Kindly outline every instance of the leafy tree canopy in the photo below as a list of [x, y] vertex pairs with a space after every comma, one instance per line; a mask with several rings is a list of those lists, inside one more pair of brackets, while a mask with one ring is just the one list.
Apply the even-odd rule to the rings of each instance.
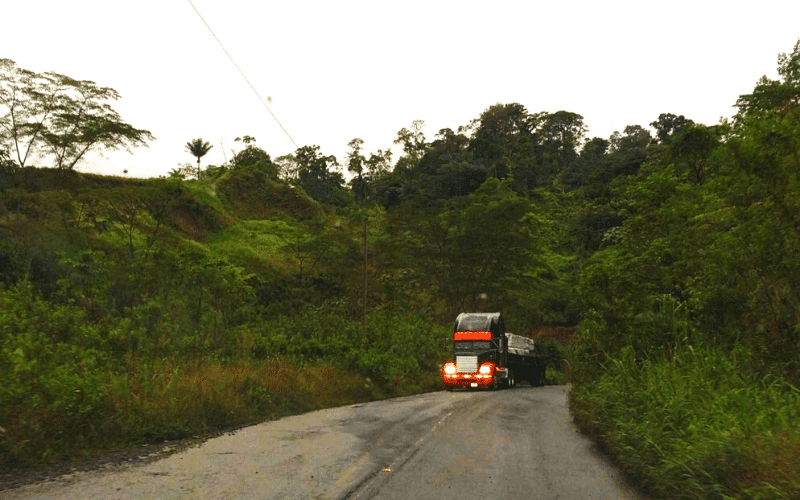
[[737, 101], [736, 106], [740, 109], [736, 119], [741, 120], [750, 115], [759, 114], [774, 110], [783, 113], [800, 105], [800, 40], [799, 38], [790, 54], [783, 53], [778, 56], [778, 64], [777, 71], [781, 80], [772, 80], [765, 76], [761, 77], [752, 93], [741, 95]]
[[650, 126], [656, 130], [656, 137], [659, 143], [663, 144], [667, 142], [672, 135], [680, 131], [684, 127], [692, 123], [692, 120], [686, 119], [683, 115], [677, 116], [671, 113], [663, 113], [659, 115], [658, 120], [650, 123]]
[[411, 169], [417, 165], [427, 145], [424, 133], [422, 131], [425, 125], [424, 120], [414, 120], [410, 129], [403, 128], [398, 132], [394, 144], [401, 144], [403, 154], [397, 163], [395, 169], [402, 172]]
[[243, 150], [236, 153], [233, 158], [232, 162], [234, 166], [245, 166], [259, 164], [270, 164], [272, 163], [270, 155], [267, 152], [260, 148], [251, 144], [247, 146]]
[[338, 170], [339, 164], [335, 156], [324, 156], [320, 151], [320, 146], [304, 146], [296, 150], [294, 157], [298, 165], [298, 183], [306, 192], [310, 196], [319, 202], [338, 204], [342, 201], [338, 195], [344, 184], [344, 178]]
[[119, 95], [113, 88], [97, 86], [94, 82], [74, 79], [54, 72], [38, 73], [20, 68], [11, 59], [1, 59], [0, 64], [0, 110], [5, 109], [5, 113], [0, 117], [0, 146], [10, 152], [19, 168], [25, 167], [31, 158], [36, 155], [52, 157], [55, 168], [71, 170], [90, 151], [109, 149], [115, 150], [148, 145], [146, 141], [155, 139], [149, 131], [135, 128], [123, 120], [108, 102], [119, 99]]

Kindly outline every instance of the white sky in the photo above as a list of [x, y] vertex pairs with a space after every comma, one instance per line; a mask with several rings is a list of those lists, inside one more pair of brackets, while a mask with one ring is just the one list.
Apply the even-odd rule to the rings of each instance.
[[[800, 34], [800, 2], [796, 0], [745, 2], [717, 1], [513, 1], [495, 0], [471, 1], [405, 0], [401, 2], [292, 0], [273, 2], [251, 0], [191, 0], [264, 100], [299, 146], [316, 145], [343, 163], [350, 139], [363, 138], [366, 153], [391, 147], [396, 161], [401, 149], [392, 143], [398, 131], [416, 119], [426, 120], [425, 135], [431, 141], [438, 130], [467, 124], [492, 104], [519, 102], [531, 112], [567, 110], [583, 115], [590, 136], [606, 137], [632, 123], [646, 126], [666, 111], [710, 125], [734, 113], [732, 106], [740, 94], [749, 93], [763, 74], [776, 78], [776, 55], [791, 51]], [[53, 71], [116, 89], [122, 98], [111, 105], [133, 126], [150, 130], [157, 139], [149, 147], [92, 158], [79, 164], [79, 171], [138, 177], [163, 176], [180, 164], [196, 162], [183, 145], [198, 136], [214, 144], [201, 165], [220, 164], [242, 145], [233, 138], [249, 134], [275, 159], [296, 149], [241, 76], [187, 0], [17, 0], [1, 9], [0, 56], [14, 60], [19, 67], [39, 72]], [[45, 158], [37, 164], [50, 166]]]

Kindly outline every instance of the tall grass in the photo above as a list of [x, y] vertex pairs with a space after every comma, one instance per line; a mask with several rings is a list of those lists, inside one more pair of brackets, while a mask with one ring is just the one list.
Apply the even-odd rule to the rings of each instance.
[[616, 358], [608, 358], [601, 375], [590, 381], [583, 380], [570, 392], [570, 404], [577, 421], [586, 432], [597, 437], [629, 476], [658, 497], [674, 499], [787, 499], [800, 497], [800, 390], [778, 376], [759, 377], [749, 368], [750, 353], [741, 347], [729, 353], [714, 347], [685, 345], [642, 359], [636, 359], [633, 348], [624, 347]]
[[[171, 362], [163, 360], [152, 363], [132, 359], [129, 373], [107, 375], [97, 382], [88, 398], [81, 395], [81, 390], [64, 385], [62, 395], [51, 399], [72, 402], [58, 406], [44, 402], [17, 408], [18, 412], [2, 412], [4, 432], [0, 437], [0, 466], [30, 466], [53, 460], [78, 458], [103, 450], [118, 449], [137, 444], [206, 434], [212, 430], [233, 427], [311, 410], [385, 397], [386, 392], [368, 379], [327, 363], [317, 363], [312, 366], [299, 367], [278, 359], [259, 361], [242, 360], [229, 364], [199, 360], [191, 362]], [[80, 407], [80, 400], [89, 400], [84, 412]]]
[[201, 323], [202, 331], [193, 331], [178, 301], [156, 302], [157, 312], [147, 302], [128, 311], [127, 317], [94, 323], [84, 308], [45, 301], [27, 281], [6, 289], [0, 288], [0, 407], [0, 467], [37, 465], [51, 460], [78, 458], [102, 450], [121, 448], [141, 443], [203, 434], [215, 428], [231, 427], [315, 409], [439, 388], [438, 364], [446, 353], [440, 347], [448, 332], [410, 314], [378, 310], [369, 315], [366, 325], [346, 319], [339, 308], [312, 308], [292, 316], [269, 317], [216, 332], [206, 330], [212, 324]]
[[151, 440], [174, 438], [203, 433], [214, 428], [233, 426], [334, 405], [351, 403], [376, 396], [376, 390], [366, 385], [363, 378], [323, 362], [309, 367], [298, 367], [278, 359], [257, 362], [241, 360], [230, 365], [200, 360], [184, 363], [162, 361], [131, 374], [114, 377], [105, 407], [107, 429], [132, 440]]

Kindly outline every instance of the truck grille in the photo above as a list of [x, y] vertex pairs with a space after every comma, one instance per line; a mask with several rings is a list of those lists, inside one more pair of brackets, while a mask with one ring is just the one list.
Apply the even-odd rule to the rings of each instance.
[[456, 360], [457, 370], [458, 373], [473, 373], [477, 372], [478, 368], [478, 360], [477, 356], [456, 356]]

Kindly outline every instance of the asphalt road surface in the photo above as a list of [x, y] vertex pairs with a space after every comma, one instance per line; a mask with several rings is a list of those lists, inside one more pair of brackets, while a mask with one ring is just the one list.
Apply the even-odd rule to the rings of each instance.
[[531, 387], [522, 385], [510, 390], [470, 392], [440, 392], [312, 412], [245, 428], [152, 463], [83, 473], [0, 492], [0, 499], [192, 499], [373, 499], [539, 499], [543, 500], [642, 499], [596, 451], [590, 441], [578, 433], [567, 408], [565, 386]]

